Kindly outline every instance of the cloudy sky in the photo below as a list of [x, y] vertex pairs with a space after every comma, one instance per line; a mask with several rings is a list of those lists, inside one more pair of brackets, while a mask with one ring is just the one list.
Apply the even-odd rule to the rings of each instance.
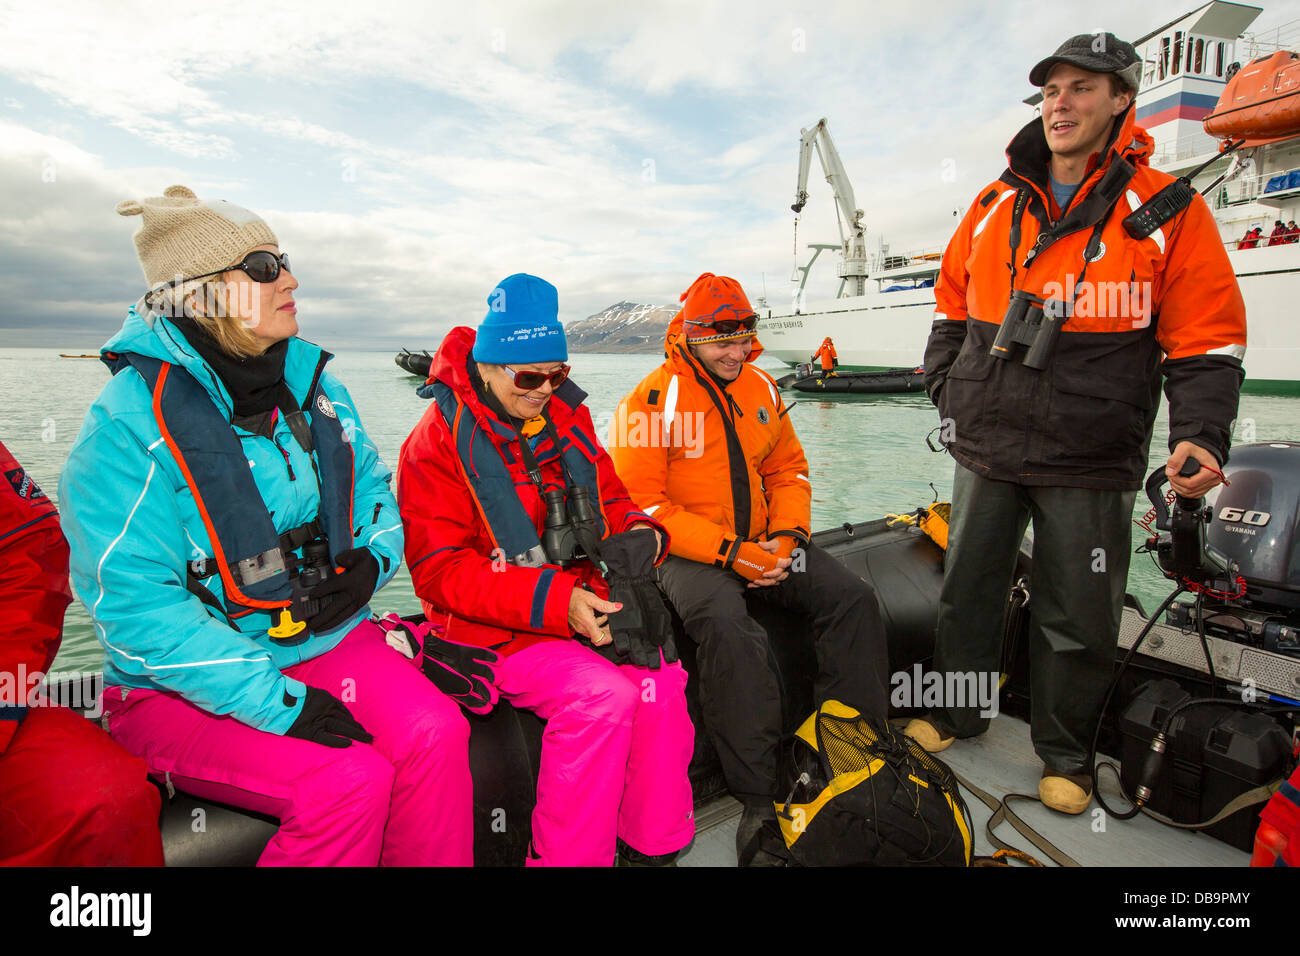
[[[477, 324], [494, 283], [514, 271], [540, 274], [559, 287], [562, 319], [582, 318], [620, 300], [668, 304], [703, 270], [735, 275], [752, 294], [788, 304], [793, 256], [793, 200], [799, 130], [826, 116], [864, 211], [872, 246], [882, 236], [894, 252], [941, 247], [977, 189], [998, 174], [1006, 141], [1033, 113], [1023, 104], [1029, 67], [1069, 35], [1105, 28], [1132, 40], [1196, 7], [1194, 0], [1043, 2], [652, 2], [237, 2], [0, 2], [0, 344], [94, 347], [106, 340], [145, 285], [129, 237], [140, 221], [114, 215], [118, 200], [158, 195], [173, 182], [246, 206], [267, 218], [294, 262], [302, 334], [329, 347], [432, 347], [453, 324]], [[838, 241], [831, 195], [815, 161], [798, 243]], [[1257, 29], [1300, 18], [1300, 0], [1265, 4]], [[815, 287], [835, 290], [832, 262]]]

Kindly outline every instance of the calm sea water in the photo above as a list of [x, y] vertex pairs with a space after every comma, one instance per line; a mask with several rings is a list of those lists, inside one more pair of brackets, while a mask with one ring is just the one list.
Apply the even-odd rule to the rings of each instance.
[[[810, 400], [790, 392], [789, 399], [799, 398], [791, 416], [809, 459], [813, 493], [813, 528], [818, 529], [910, 510], [951, 494], [953, 463], [947, 455], [929, 452], [923, 439], [938, 423], [938, 415], [923, 395], [867, 396], [836, 400]], [[58, 358], [58, 349], [0, 349], [0, 438], [56, 503], [59, 474], [88, 408], [110, 375], [98, 360]], [[385, 461], [394, 468], [401, 443], [421, 416], [427, 404], [415, 395], [416, 380], [395, 367], [391, 353], [354, 351], [340, 354], [329, 367], [351, 390], [363, 421]], [[571, 355], [575, 381], [589, 393], [588, 403], [603, 438], [615, 405], [632, 386], [660, 363], [657, 355]], [[1244, 395], [1239, 415], [1239, 437], [1259, 441], [1300, 439], [1300, 398]], [[102, 656], [84, 608], [75, 601], [67, 613], [63, 643], [54, 670], [97, 670]], [[1129, 585], [1149, 609], [1170, 590], [1145, 556], [1134, 556]], [[373, 602], [374, 608], [409, 613], [419, 610], [405, 566]], [[1152, 468], [1164, 460], [1162, 435], [1167, 435], [1167, 409], [1162, 409], [1157, 425]], [[778, 376], [788, 370], [780, 362], [760, 360]], [[1140, 495], [1134, 517], [1141, 518], [1148, 505]], [[1143, 534], [1134, 526], [1135, 546]]]

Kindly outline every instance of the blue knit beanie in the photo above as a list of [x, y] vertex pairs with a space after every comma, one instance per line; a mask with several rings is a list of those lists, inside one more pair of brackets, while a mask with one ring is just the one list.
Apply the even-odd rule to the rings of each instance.
[[515, 274], [501, 281], [488, 297], [489, 310], [477, 330], [473, 353], [474, 359], [485, 364], [506, 365], [566, 361], [568, 356], [565, 335], [558, 318], [558, 298], [556, 288], [544, 280], [528, 274]]

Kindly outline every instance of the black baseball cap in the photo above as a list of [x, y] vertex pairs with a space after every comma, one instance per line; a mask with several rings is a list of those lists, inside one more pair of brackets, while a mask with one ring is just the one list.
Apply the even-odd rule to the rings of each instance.
[[1133, 45], [1117, 38], [1114, 34], [1107, 32], [1077, 35], [1064, 42], [1053, 55], [1039, 62], [1030, 72], [1029, 79], [1033, 86], [1043, 87], [1051, 70], [1057, 63], [1064, 62], [1093, 73], [1115, 73], [1134, 93], [1138, 90], [1141, 74], [1141, 61]]

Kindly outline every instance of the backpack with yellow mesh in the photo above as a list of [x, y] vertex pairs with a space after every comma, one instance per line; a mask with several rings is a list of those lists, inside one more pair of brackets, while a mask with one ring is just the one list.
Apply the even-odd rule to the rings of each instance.
[[952, 770], [882, 719], [867, 717], [834, 699], [823, 703], [797, 731], [786, 762], [790, 796], [775, 806], [782, 834], [795, 862], [805, 866], [879, 865], [884, 866], [970, 866], [972, 859], [971, 820]]

